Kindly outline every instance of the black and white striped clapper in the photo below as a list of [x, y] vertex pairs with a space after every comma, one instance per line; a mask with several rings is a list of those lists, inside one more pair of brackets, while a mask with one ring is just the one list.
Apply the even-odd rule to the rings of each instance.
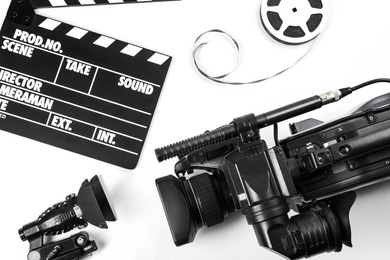
[[34, 8], [56, 6], [64, 6], [85, 5], [106, 4], [132, 3], [154, 2], [167, 1], [175, 1], [173, 0], [30, 0], [30, 2]]
[[12, 0], [0, 33], [0, 129], [14, 133], [129, 169], [136, 167], [172, 58], [167, 55], [127, 43], [35, 14], [34, 8], [42, 6], [52, 6], [81, 5], [110, 3], [147, 2], [143, 0]]

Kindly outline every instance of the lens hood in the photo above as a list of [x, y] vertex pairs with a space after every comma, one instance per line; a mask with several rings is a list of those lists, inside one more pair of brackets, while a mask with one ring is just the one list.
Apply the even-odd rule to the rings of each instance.
[[165, 212], [170, 228], [174, 242], [178, 246], [193, 242], [197, 232], [201, 227], [198, 226], [193, 211], [191, 210], [189, 198], [180, 180], [171, 175], [156, 179], [156, 184]]

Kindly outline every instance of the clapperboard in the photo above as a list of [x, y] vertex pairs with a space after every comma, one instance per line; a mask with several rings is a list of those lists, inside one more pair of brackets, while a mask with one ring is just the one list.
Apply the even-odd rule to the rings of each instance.
[[0, 33], [0, 129], [33, 139], [129, 169], [136, 167], [172, 58], [167, 55], [127, 43], [35, 14], [35, 9], [40, 7], [140, 2], [151, 2], [140, 0], [12, 0]]

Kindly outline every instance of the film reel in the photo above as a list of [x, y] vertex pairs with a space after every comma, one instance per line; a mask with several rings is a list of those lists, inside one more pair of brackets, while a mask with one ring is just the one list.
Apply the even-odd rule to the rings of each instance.
[[[325, 26], [328, 16], [328, 9], [326, 0], [263, 0], [260, 6], [260, 20], [266, 32], [274, 39], [278, 42], [289, 45], [302, 45], [306, 43], [311, 43], [303, 54], [292, 63], [278, 70], [269, 76], [262, 76], [252, 80], [230, 80], [225, 78], [229, 76], [238, 68], [241, 54], [239, 44], [230, 34], [218, 29], [209, 30], [199, 36], [195, 41], [192, 55], [194, 64], [196, 69], [200, 74], [208, 79], [217, 83], [232, 85], [241, 85], [257, 83], [273, 78], [281, 74], [295, 66], [298, 62], [304, 58], [316, 44], [320, 34]], [[210, 34], [218, 34], [228, 39], [233, 43], [236, 53], [237, 61], [233, 69], [227, 73], [223, 73], [219, 76], [214, 76], [208, 73], [206, 69], [199, 65], [198, 58], [200, 49], [209, 44], [205, 36]]]
[[326, 22], [327, 16], [327, 10], [326, 1], [320, 0], [264, 0], [261, 5], [260, 12], [260, 18], [264, 28], [270, 36], [281, 43], [294, 45], [306, 43], [317, 37], [322, 30]]

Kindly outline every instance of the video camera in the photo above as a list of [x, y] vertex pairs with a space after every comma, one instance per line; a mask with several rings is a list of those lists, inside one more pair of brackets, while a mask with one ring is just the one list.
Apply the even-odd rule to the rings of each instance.
[[[268, 248], [290, 259], [306, 258], [325, 252], [340, 252], [343, 245], [352, 246], [349, 212], [356, 198], [355, 189], [390, 178], [390, 93], [376, 98], [368, 102], [349, 115], [327, 123], [313, 119], [309, 119], [290, 125], [292, 136], [280, 141], [278, 137], [277, 123], [337, 101], [356, 90], [377, 82], [390, 82], [390, 79], [376, 79], [351, 88], [346, 88], [332, 91], [297, 102], [257, 116], [250, 114], [235, 119], [230, 124], [200, 135], [156, 150], [156, 156], [160, 162], [178, 155], [179, 159], [175, 166], [176, 177], [170, 175], [157, 179], [156, 183], [169, 224], [174, 241], [177, 246], [192, 242], [198, 230], [204, 227], [210, 227], [220, 223], [232, 212], [241, 211], [255, 231], [260, 246]], [[259, 129], [273, 125], [276, 146], [269, 148], [260, 135]], [[290, 217], [290, 209], [298, 213]]]

